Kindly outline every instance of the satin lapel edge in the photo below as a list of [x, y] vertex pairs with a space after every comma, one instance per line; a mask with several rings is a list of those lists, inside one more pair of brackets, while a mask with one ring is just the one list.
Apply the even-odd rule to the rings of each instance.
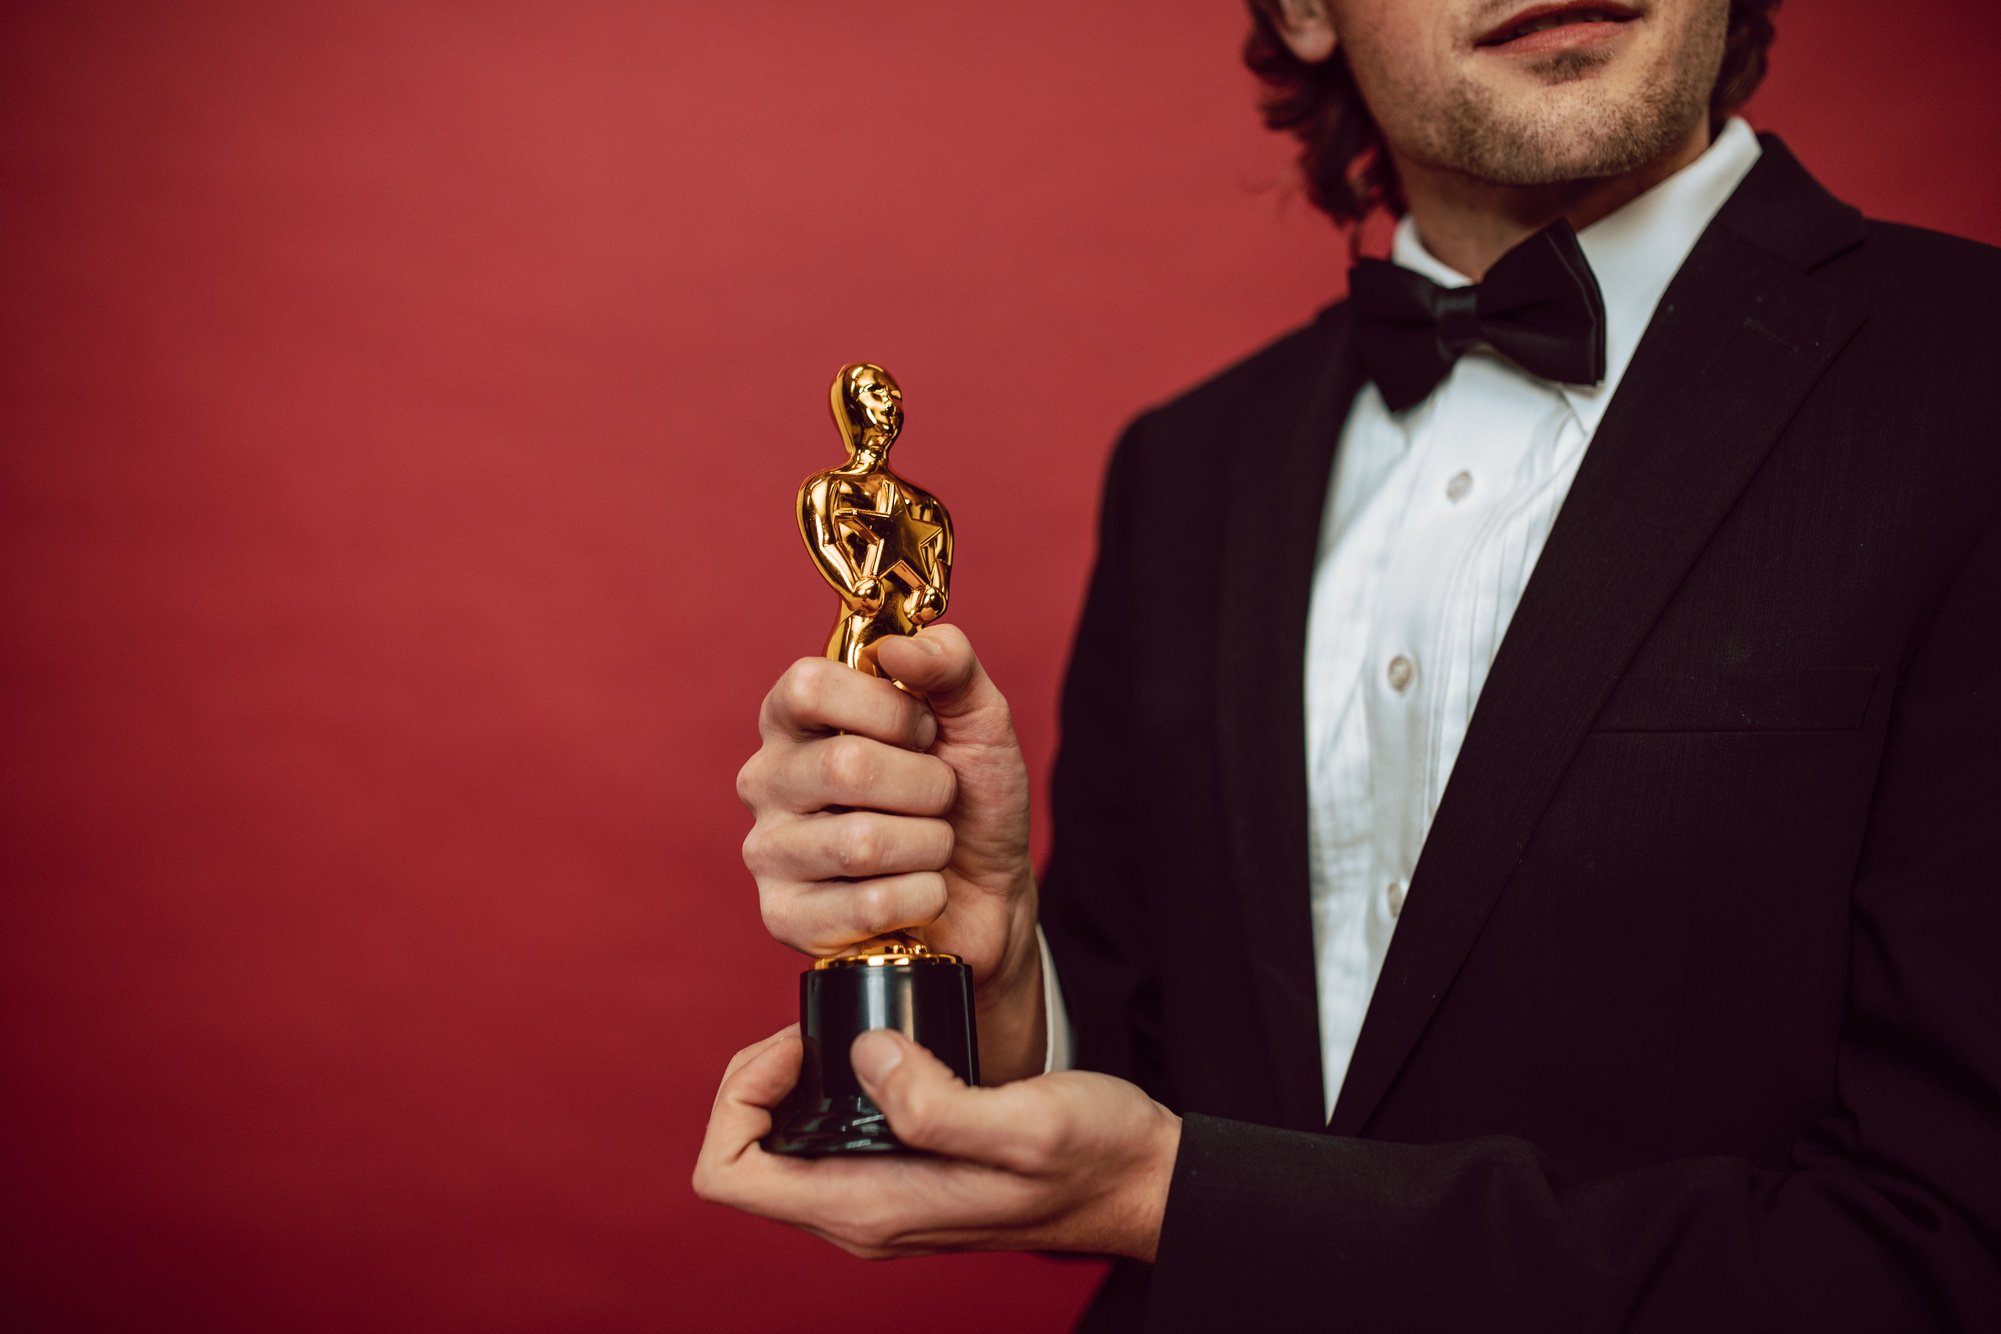
[[[1726, 228], [1707, 236], [1669, 291], [1580, 469], [1494, 662], [1418, 866], [1329, 1128], [1339, 1134], [1363, 1134], [1420, 1039], [1499, 899], [1593, 719], [1629, 660], [1808, 392], [1863, 320], [1862, 305]], [[1688, 384], [1704, 384], [1709, 393], [1688, 395]]]
[[1286, 1128], [1319, 1129], [1325, 1124], [1311, 923], [1304, 700], [1307, 615], [1321, 523], [1339, 436], [1362, 377], [1345, 304], [1322, 316], [1326, 337], [1312, 341], [1316, 360], [1299, 369], [1306, 385], [1289, 417], [1284, 402], [1252, 418], [1232, 453], [1218, 626], [1217, 740], [1231, 878], [1247, 932], [1253, 975]]

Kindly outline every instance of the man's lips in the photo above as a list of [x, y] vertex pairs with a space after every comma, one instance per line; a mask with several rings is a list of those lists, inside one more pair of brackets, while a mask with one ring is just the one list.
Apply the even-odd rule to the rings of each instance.
[[1621, 4], [1570, 0], [1566, 3], [1545, 3], [1523, 9], [1476, 40], [1475, 47], [1525, 53], [1561, 50], [1596, 44], [1615, 35], [1620, 27], [1638, 17], [1634, 10]]

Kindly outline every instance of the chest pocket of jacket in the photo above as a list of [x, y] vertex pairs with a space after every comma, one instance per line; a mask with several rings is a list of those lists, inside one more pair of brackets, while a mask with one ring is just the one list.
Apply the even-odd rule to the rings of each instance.
[[1784, 670], [1735, 669], [1677, 674], [1645, 673], [1622, 677], [1590, 729], [1596, 733], [1841, 731], [1861, 726], [1881, 673], [1876, 668], [1808, 668]]

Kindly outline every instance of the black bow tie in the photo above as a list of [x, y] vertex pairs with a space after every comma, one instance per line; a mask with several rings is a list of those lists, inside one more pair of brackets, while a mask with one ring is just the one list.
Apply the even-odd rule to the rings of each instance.
[[1564, 383], [1587, 384], [1602, 380], [1605, 367], [1603, 299], [1570, 224], [1560, 221], [1529, 237], [1497, 260], [1480, 282], [1469, 287], [1443, 288], [1419, 274], [1379, 259], [1362, 259], [1350, 272], [1350, 295], [1358, 315], [1361, 360], [1393, 412], [1420, 402], [1447, 374], [1462, 352], [1483, 343], [1531, 373]]

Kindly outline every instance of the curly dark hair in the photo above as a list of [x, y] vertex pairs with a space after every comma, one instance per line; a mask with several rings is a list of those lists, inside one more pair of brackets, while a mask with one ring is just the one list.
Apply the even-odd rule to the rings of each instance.
[[[1310, 201], [1338, 224], [1356, 223], [1378, 206], [1400, 214], [1405, 205], [1379, 129], [1364, 103], [1342, 51], [1321, 63], [1309, 65], [1296, 58], [1279, 33], [1280, 0], [1247, 0], [1253, 25], [1243, 48], [1243, 61], [1262, 83], [1259, 106], [1267, 128], [1291, 133], [1302, 143], [1299, 160]], [[1749, 99], [1765, 75], [1777, 0], [1730, 0], [1725, 54], [1710, 103], [1711, 125], [1717, 125]]]

